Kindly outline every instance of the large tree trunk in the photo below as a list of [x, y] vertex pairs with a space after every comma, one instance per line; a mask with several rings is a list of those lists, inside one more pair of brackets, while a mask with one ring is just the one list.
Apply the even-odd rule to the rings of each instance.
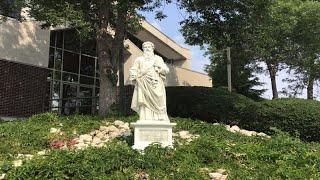
[[125, 94], [124, 89], [124, 69], [123, 65], [124, 61], [123, 56], [124, 41], [126, 34], [126, 26], [127, 18], [126, 20], [127, 12], [127, 6], [125, 5], [122, 6], [120, 5], [117, 10], [117, 22], [115, 30], [115, 35], [112, 44], [112, 48], [111, 52], [112, 56], [112, 61], [110, 62], [114, 65], [114, 70], [116, 73], [119, 69], [119, 92], [118, 101], [120, 109], [119, 109], [122, 114], [124, 114], [124, 106], [125, 108], [124, 102], [124, 98]]
[[110, 111], [110, 106], [116, 102], [116, 86], [108, 76], [109, 71], [111, 71], [110, 64], [103, 58], [99, 55], [99, 61], [100, 83], [99, 102], [99, 115], [105, 117]]
[[311, 99], [315, 98], [313, 96], [313, 91], [314, 87], [313, 89], [315, 78], [315, 77], [313, 73], [312, 72], [309, 76], [308, 80], [307, 93], [307, 99]]
[[272, 88], [273, 99], [274, 99], [278, 98], [278, 94], [276, 80], [277, 67], [277, 65], [271, 64], [273, 63], [266, 61], [268, 62], [266, 62], [270, 77]]
[[115, 103], [116, 97], [116, 85], [112, 80], [111, 76], [113, 71], [111, 60], [110, 51], [111, 38], [108, 33], [108, 29], [110, 14], [110, 6], [106, 3], [100, 6], [99, 11], [99, 18], [100, 22], [98, 31], [97, 36], [98, 61], [99, 64], [100, 80], [99, 105], [99, 115], [105, 117], [109, 113], [111, 105]]

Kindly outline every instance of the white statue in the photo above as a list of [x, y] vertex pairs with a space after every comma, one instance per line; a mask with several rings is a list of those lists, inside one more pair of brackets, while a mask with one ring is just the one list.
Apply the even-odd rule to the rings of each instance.
[[165, 75], [169, 72], [169, 69], [160, 56], [154, 54], [154, 44], [151, 42], [144, 42], [142, 46], [143, 50], [143, 56], [137, 58], [135, 61], [133, 66], [130, 70], [130, 79], [135, 85], [135, 87], [132, 99], [131, 108], [138, 113], [141, 121], [165, 121], [170, 122], [167, 114], [166, 105], [165, 79]]

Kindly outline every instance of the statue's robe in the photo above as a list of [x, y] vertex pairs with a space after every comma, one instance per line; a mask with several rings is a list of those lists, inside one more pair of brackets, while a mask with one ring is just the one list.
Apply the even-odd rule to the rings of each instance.
[[[135, 61], [133, 66], [130, 70], [130, 75], [134, 74], [136, 77], [135, 79], [131, 79], [135, 86], [135, 87], [132, 99], [131, 108], [139, 114], [140, 120], [145, 121], [170, 121], [167, 114], [166, 103], [165, 80], [165, 74], [169, 73], [169, 69], [160, 56], [155, 55], [151, 58], [147, 58], [143, 56], [137, 58]], [[156, 72], [155, 66], [159, 67], [159, 72]]]

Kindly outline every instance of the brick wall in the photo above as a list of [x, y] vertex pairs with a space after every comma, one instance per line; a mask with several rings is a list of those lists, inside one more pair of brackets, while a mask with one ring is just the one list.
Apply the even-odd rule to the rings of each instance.
[[0, 116], [11, 117], [9, 116], [18, 117], [25, 117], [30, 116], [34, 114], [40, 113], [44, 111], [44, 106], [46, 94], [46, 88], [47, 84], [46, 81], [48, 70], [41, 68], [22, 64], [10, 62], [4, 60], [0, 60]]

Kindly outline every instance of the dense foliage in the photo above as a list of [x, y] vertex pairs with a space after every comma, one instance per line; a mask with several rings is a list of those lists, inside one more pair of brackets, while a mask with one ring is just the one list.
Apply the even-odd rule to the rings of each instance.
[[193, 87], [167, 87], [167, 97], [168, 113], [172, 116], [177, 117], [189, 117], [194, 119], [198, 119], [209, 122], [222, 122], [228, 124], [236, 124], [246, 129], [269, 132], [271, 127], [275, 127], [288, 132], [293, 135], [300, 137], [305, 140], [312, 141], [320, 141], [320, 102], [312, 100], [292, 99], [266, 100], [260, 103], [238, 94], [229, 92], [223, 89], [217, 88]]
[[[241, 0], [219, 1], [187, 0], [180, 0], [180, 7], [186, 11], [186, 18], [181, 22], [182, 28], [182, 33], [185, 38], [187, 43], [191, 45], [199, 45], [208, 48], [207, 54], [212, 61], [206, 70], [212, 78], [215, 86], [225, 86], [226, 82], [225, 64], [226, 56], [222, 58], [218, 55], [225, 51], [226, 47], [231, 47], [232, 64], [234, 67], [232, 76], [233, 80], [232, 84], [237, 93], [247, 95], [247, 91], [253, 91], [252, 87], [259, 81], [251, 78], [257, 76], [257, 73], [263, 73], [258, 66], [265, 65], [270, 77], [273, 96], [273, 98], [278, 98], [277, 82], [276, 76], [279, 71], [289, 66], [296, 77], [290, 79], [293, 84], [289, 89], [295, 91], [299, 86], [299, 90], [307, 87], [308, 99], [313, 99], [313, 87], [319, 78], [319, 40], [320, 36], [319, 29], [319, 17], [320, 5], [319, 1], [309, 0]], [[246, 84], [242, 88], [241, 84]]]
[[[253, 75], [254, 72], [261, 71], [261, 68], [253, 64], [248, 65], [251, 58], [252, 54], [248, 53], [242, 53], [243, 49], [237, 47], [233, 47], [231, 55], [231, 68], [232, 66], [231, 74], [231, 78], [232, 88], [233, 92], [239, 93], [252, 99], [257, 100], [261, 99], [261, 95], [265, 92], [265, 89], [256, 89], [256, 87], [263, 85], [257, 76]], [[207, 53], [210, 60], [210, 64], [205, 66], [205, 70], [212, 79], [212, 87], [228, 87], [227, 72], [227, 62], [226, 58], [227, 56], [225, 51], [220, 51], [220, 52], [215, 49], [208, 48]]]
[[[7, 173], [6, 178], [11, 179], [89, 179], [93, 178], [102, 179], [131, 179], [148, 176], [152, 179], [209, 179], [209, 172], [222, 168], [227, 170], [228, 179], [320, 179], [320, 145], [315, 143], [305, 143], [284, 133], [278, 131], [269, 139], [258, 137], [248, 137], [227, 131], [223, 125], [216, 126], [199, 121], [189, 119], [173, 118], [171, 120], [177, 124], [173, 131], [189, 130], [191, 134], [200, 134], [199, 138], [190, 143], [180, 140], [181, 144], [177, 144], [178, 140], [176, 138], [174, 148], [161, 148], [157, 145], [149, 146], [142, 155], [131, 148], [132, 142], [119, 139], [112, 141], [102, 148], [89, 148], [85, 150], [74, 151], [62, 150], [54, 150], [43, 156], [37, 156], [30, 160], [25, 160], [22, 166], [17, 168], [10, 167], [10, 161], [0, 159], [0, 173]], [[23, 132], [37, 128], [42, 134], [37, 133], [38, 138], [31, 141], [41, 141], [44, 137], [49, 135], [48, 127], [54, 127], [62, 122], [65, 132], [74, 129], [84, 129], [82, 132], [94, 130], [97, 124], [102, 123], [102, 119], [82, 116], [70, 117], [70, 124], [65, 118], [50, 114], [36, 116], [37, 120], [1, 123], [0, 127], [5, 126], [2, 130], [3, 134], [18, 133], [13, 128], [19, 129]], [[25, 153], [32, 153], [32, 149], [43, 148], [33, 143], [25, 146]], [[21, 151], [10, 151], [9, 148], [6, 152], [0, 151], [1, 155], [8, 154], [14, 156]], [[13, 139], [27, 144], [28, 140], [20, 136]], [[129, 117], [121, 119], [130, 122], [138, 117]], [[114, 121], [114, 117], [107, 120]], [[30, 126], [25, 126], [26, 122]]]
[[253, 86], [261, 85], [253, 73], [258, 70], [257, 66], [252, 66], [256, 58], [253, 49], [250, 49], [253, 42], [259, 39], [255, 35], [257, 27], [260, 23], [261, 20], [267, 13], [272, 1], [268, 0], [251, 0], [212, 1], [205, 2], [201, 0], [181, 0], [180, 2], [181, 8], [185, 9], [187, 14], [185, 19], [181, 22], [182, 26], [181, 32], [185, 38], [187, 43], [193, 45], [198, 45], [207, 47], [206, 55], [210, 58], [210, 64], [205, 68], [209, 75], [213, 80], [213, 86], [218, 87], [227, 85], [226, 54], [225, 52], [227, 47], [231, 47], [232, 73], [232, 86], [234, 91], [249, 97], [257, 98], [264, 91], [255, 90]]
[[296, 99], [280, 99], [278, 100], [266, 101], [262, 103], [264, 108], [261, 114], [261, 118], [268, 122], [272, 126], [276, 127], [291, 134], [306, 140], [316, 141], [320, 141], [320, 102], [312, 100]]
[[238, 124], [239, 120], [242, 116], [243, 112], [246, 112], [246, 108], [251, 106], [251, 111], [258, 108], [259, 104], [250, 99], [243, 96], [235, 93], [231, 93], [224, 89], [220, 88], [194, 87], [166, 87], [167, 93], [167, 104], [168, 114], [175, 117], [176, 116], [188, 118], [198, 119], [209, 122], [222, 122], [227, 123]]

